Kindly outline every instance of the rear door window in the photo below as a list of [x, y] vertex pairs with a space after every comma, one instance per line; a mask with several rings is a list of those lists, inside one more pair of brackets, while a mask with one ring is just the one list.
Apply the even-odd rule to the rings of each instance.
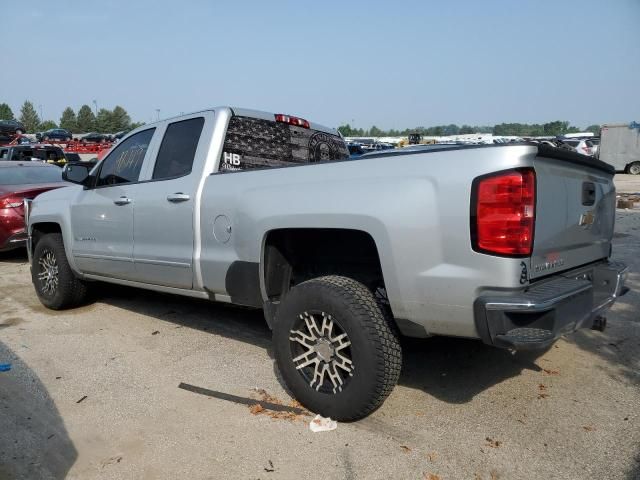
[[201, 134], [204, 123], [204, 117], [200, 117], [169, 124], [164, 135], [157, 157], [152, 178], [153, 180], [171, 178], [176, 178], [191, 173], [197, 147]]
[[219, 170], [223, 172], [229, 172], [247, 170], [300, 165], [318, 162], [324, 162], [347, 159], [350, 154], [343, 139], [339, 136], [308, 128], [262, 119], [240, 116], [232, 116], [226, 134]]

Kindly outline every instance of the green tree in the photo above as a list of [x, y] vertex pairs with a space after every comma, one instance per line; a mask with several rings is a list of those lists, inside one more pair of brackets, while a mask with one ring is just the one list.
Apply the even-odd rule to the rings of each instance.
[[54, 121], [50, 120], [45, 120], [47, 121], [43, 121], [38, 125], [37, 130], [39, 131], [43, 131], [55, 128], [58, 128], [57, 124]]
[[594, 135], [599, 136], [600, 136], [601, 126], [596, 124], [592, 125], [591, 125], [585, 129], [585, 131], [594, 133]]
[[4, 103], [0, 103], [0, 120], [12, 120], [15, 118], [11, 109], [8, 104]]
[[76, 115], [74, 111], [71, 107], [67, 107], [63, 112], [60, 121], [60, 127], [67, 130], [72, 133], [77, 133], [77, 120]]
[[101, 133], [113, 133], [113, 113], [109, 109], [102, 108], [98, 111], [98, 115], [96, 117], [96, 130]]
[[374, 125], [371, 128], [369, 131], [368, 135], [372, 136], [373, 137], [378, 137], [386, 135], [384, 134], [386, 133]]
[[129, 129], [131, 124], [131, 119], [125, 109], [117, 105], [111, 113], [111, 127], [112, 129], [111, 133], [115, 133], [120, 131]]
[[354, 136], [353, 131], [350, 125], [349, 124], [345, 124], [338, 127], [338, 130], [343, 136], [348, 137]]
[[33, 104], [29, 101], [25, 101], [21, 109], [20, 122], [24, 125], [26, 132], [35, 132], [40, 124], [40, 119], [35, 109]]
[[544, 135], [552, 136], [561, 135], [567, 133], [569, 126], [569, 122], [563, 121], [552, 121], [554, 122], [545, 123], [543, 126]]
[[133, 130], [141, 126], [145, 125], [145, 122], [134, 122], [130, 124], [128, 128], [129, 131]]
[[449, 136], [450, 135], [456, 135], [459, 133], [460, 129], [457, 124], [449, 124], [451, 125], [444, 126], [443, 130], [444, 134], [445, 135]]
[[86, 105], [82, 105], [78, 112], [77, 117], [77, 133], [86, 133], [90, 132], [95, 129], [96, 119], [94, 114], [89, 106], [85, 104]]

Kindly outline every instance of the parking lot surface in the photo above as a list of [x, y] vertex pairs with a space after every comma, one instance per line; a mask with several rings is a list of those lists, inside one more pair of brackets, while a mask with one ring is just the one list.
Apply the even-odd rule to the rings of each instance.
[[[514, 355], [470, 340], [437, 338], [403, 341], [404, 365], [399, 385], [380, 409], [364, 420], [350, 424], [340, 423], [334, 432], [312, 433], [309, 428], [310, 417], [295, 411], [276, 412], [253, 406], [259, 400], [296, 407], [280, 380], [272, 356], [269, 331], [260, 312], [128, 288], [97, 284], [92, 302], [80, 309], [52, 312], [40, 305], [31, 285], [26, 255], [21, 252], [0, 254], [0, 364], [11, 363], [11, 370], [0, 373], [0, 478], [96, 479], [219, 478], [268, 479], [309, 478], [336, 479], [403, 478], [410, 479], [640, 479], [640, 208], [618, 211], [613, 257], [630, 265], [628, 285], [632, 290], [612, 308], [605, 333], [584, 330], [562, 339], [546, 352]], [[640, 192], [640, 178], [617, 177], [619, 191]], [[207, 396], [177, 387], [183, 382], [214, 392]]]

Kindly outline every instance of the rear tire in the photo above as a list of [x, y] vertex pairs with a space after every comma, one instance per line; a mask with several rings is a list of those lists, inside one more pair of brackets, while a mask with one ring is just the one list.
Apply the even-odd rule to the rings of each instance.
[[401, 346], [395, 330], [371, 291], [361, 283], [350, 278], [339, 276], [325, 276], [306, 281], [296, 286], [286, 294], [279, 307], [274, 326], [273, 335], [276, 362], [287, 385], [300, 402], [314, 412], [342, 421], [351, 421], [365, 417], [377, 409], [391, 392], [399, 378], [402, 360]]
[[640, 161], [635, 161], [628, 165], [626, 170], [628, 174], [635, 175], [640, 175]]
[[62, 235], [57, 232], [43, 235], [35, 246], [31, 270], [33, 283], [38, 297], [42, 304], [51, 309], [58, 310], [69, 308], [79, 305], [87, 296], [87, 287], [85, 283], [76, 277], [67, 260]]

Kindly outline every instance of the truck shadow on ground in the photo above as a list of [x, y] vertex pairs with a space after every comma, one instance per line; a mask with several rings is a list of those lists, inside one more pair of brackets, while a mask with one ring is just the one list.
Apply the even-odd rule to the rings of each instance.
[[28, 258], [26, 249], [16, 249], [11, 251], [0, 252], [0, 263], [5, 264], [28, 264]]
[[63, 421], [55, 405], [46, 388], [35, 373], [7, 346], [0, 342], [0, 364], [11, 363], [11, 370], [0, 373], [0, 479], [64, 479], [77, 458], [78, 454], [67, 432]]
[[[444, 401], [452, 403], [466, 403], [479, 393], [494, 385], [519, 374], [525, 369], [541, 370], [533, 361], [541, 352], [531, 355], [520, 354], [514, 355], [506, 351], [487, 346], [478, 341], [440, 337], [425, 339], [402, 338], [404, 359], [403, 368], [399, 384], [419, 389]], [[264, 348], [273, 360], [271, 332], [266, 323], [261, 311], [206, 301], [99, 283], [99, 293], [95, 295], [95, 300], [186, 327], [248, 343]], [[283, 383], [274, 362], [274, 369], [279, 381]]]

